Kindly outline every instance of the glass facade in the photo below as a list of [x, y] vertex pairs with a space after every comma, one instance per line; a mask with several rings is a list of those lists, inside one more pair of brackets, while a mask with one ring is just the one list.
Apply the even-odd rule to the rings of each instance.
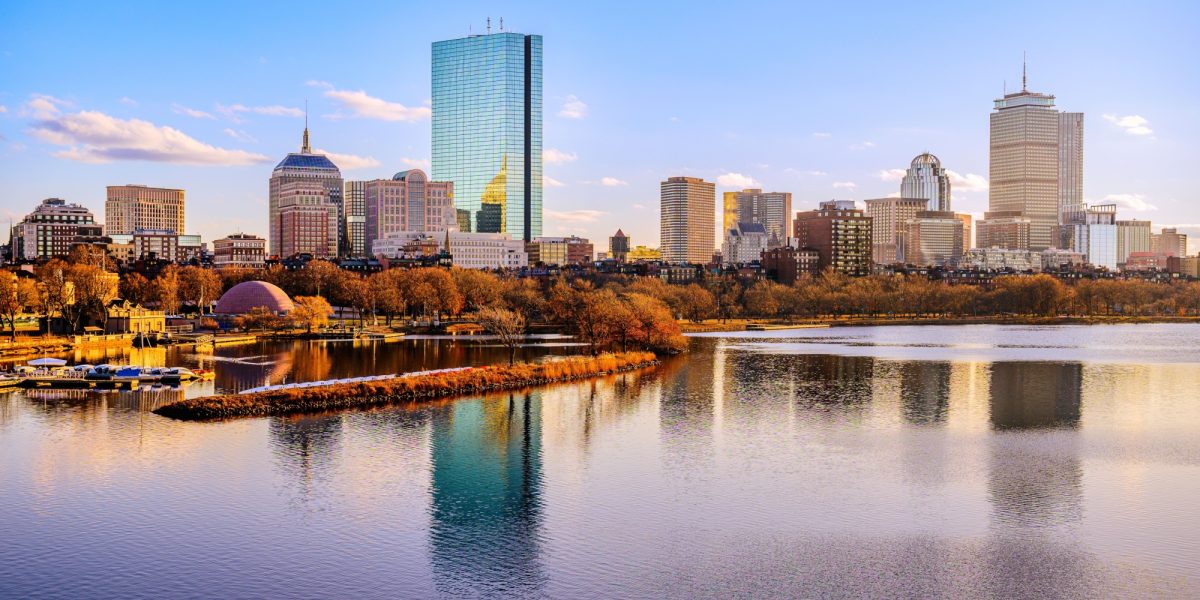
[[432, 180], [452, 182], [460, 229], [473, 232], [506, 233], [527, 241], [542, 234], [542, 36], [506, 32], [437, 42], [432, 47]]

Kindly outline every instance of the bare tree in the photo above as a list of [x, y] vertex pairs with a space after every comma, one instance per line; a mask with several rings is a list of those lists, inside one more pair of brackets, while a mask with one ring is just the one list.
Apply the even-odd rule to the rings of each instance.
[[492, 307], [484, 307], [477, 312], [480, 325], [492, 334], [496, 336], [502, 345], [506, 346], [509, 350], [510, 365], [514, 364], [516, 351], [525, 338], [526, 324], [525, 317], [519, 313], [507, 309]]

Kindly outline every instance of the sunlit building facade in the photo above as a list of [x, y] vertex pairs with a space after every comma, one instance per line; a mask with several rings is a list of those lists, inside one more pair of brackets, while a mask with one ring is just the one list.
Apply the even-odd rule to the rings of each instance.
[[907, 222], [915, 217], [918, 212], [925, 210], [930, 201], [922, 196], [911, 198], [881, 198], [865, 200], [866, 215], [872, 219], [872, 259], [877, 264], [887, 265], [905, 261], [904, 246], [904, 238], [907, 233]]
[[630, 238], [619, 228], [616, 233], [609, 238], [609, 257], [620, 262], [626, 262], [630, 249]]
[[921, 266], [943, 266], [955, 264], [964, 252], [963, 227], [962, 221], [951, 211], [921, 211], [906, 223], [905, 250], [905, 263]]
[[1159, 234], [1152, 234], [1150, 240], [1150, 251], [1154, 253], [1179, 257], [1187, 255], [1187, 235], [1179, 233], [1177, 228], [1162, 228]]
[[588, 239], [572, 236], [566, 237], [538, 237], [529, 242], [525, 246], [530, 264], [558, 265], [583, 264], [591, 263], [594, 257], [594, 246]]
[[369, 246], [366, 244], [365, 237], [366, 206], [365, 201], [365, 181], [345, 181], [343, 191], [344, 217], [342, 226], [344, 231], [342, 242], [345, 246], [342, 251], [343, 255], [355, 257], [365, 257]]
[[660, 183], [660, 235], [662, 260], [669, 263], [706, 264], [711, 260], [715, 246], [715, 184], [693, 177], [671, 177]]
[[[339, 168], [323, 154], [314, 154], [309, 143], [309, 133], [306, 126], [300, 152], [288, 154], [273, 170], [269, 186], [269, 250], [272, 255], [285, 258], [294, 254], [301, 247], [314, 249], [301, 251], [324, 257], [336, 257], [340, 246], [341, 224], [344, 213], [342, 198], [344, 184]], [[333, 240], [332, 249], [327, 248], [324, 220], [318, 213], [326, 213], [326, 204], [333, 208], [332, 232]], [[283, 187], [295, 183], [306, 183], [311, 185], [292, 186], [288, 205], [290, 214], [286, 224], [284, 220]], [[317, 198], [321, 198], [321, 208], [309, 203]], [[312, 194], [314, 185], [325, 191], [320, 194]], [[305, 198], [304, 202], [296, 201], [301, 195]], [[318, 222], [322, 231], [317, 232]]]
[[[1018, 211], [993, 211], [985, 213], [984, 218], [975, 222], [976, 247], [983, 248], [1029, 249], [1033, 221]], [[1048, 235], [1054, 226], [1047, 230]]]
[[921, 198], [927, 200], [927, 206], [922, 210], [931, 211], [951, 211], [951, 183], [945, 169], [941, 165], [940, 159], [927, 152], [914, 158], [902, 180], [900, 193], [902, 198]]
[[1144, 220], [1116, 220], [1117, 230], [1117, 257], [1118, 265], [1124, 264], [1130, 255], [1135, 252], [1150, 252], [1151, 222]]
[[455, 209], [453, 203], [453, 185], [448, 182], [429, 181], [425, 173], [417, 168], [397, 173], [389, 180], [375, 180], [364, 182], [364, 202], [365, 208], [364, 239], [367, 247], [392, 233], [406, 231], [443, 231], [456, 225]]
[[261, 268], [265, 266], [266, 250], [266, 240], [252, 234], [236, 233], [213, 241], [213, 266], [217, 268], [230, 267], [255, 268]]
[[120, 186], [108, 186], [106, 190], [105, 217], [106, 231], [110, 234], [130, 234], [137, 229], [156, 229], [183, 232], [185, 221], [185, 192], [181, 189], [159, 188], [131, 184]]
[[36, 209], [12, 227], [10, 241], [10, 258], [14, 260], [33, 260], [54, 257], [66, 257], [75, 244], [103, 242], [104, 226], [96, 223], [92, 212], [82, 205], [70, 204], [60, 198], [50, 198], [42, 201]]
[[723, 230], [727, 232], [733, 229], [740, 223], [755, 223], [763, 225], [767, 233], [769, 247], [778, 247], [784, 245], [791, 232], [792, 206], [791, 192], [764, 192], [760, 189], [745, 189], [737, 192], [724, 192], [723, 197]]
[[761, 261], [763, 253], [770, 248], [770, 236], [765, 226], [760, 223], [739, 222], [725, 232], [722, 248], [722, 259], [724, 264], [728, 266], [742, 265]]
[[460, 230], [467, 232], [506, 233], [527, 242], [542, 234], [542, 36], [504, 32], [436, 42], [432, 46], [432, 179], [453, 183]]
[[[330, 199], [328, 187], [319, 179], [298, 179], [273, 187], [277, 216], [278, 254], [284, 258], [307, 253], [315, 258], [337, 258], [338, 238], [338, 208]], [[341, 187], [340, 181], [338, 186], [339, 192]]]
[[837, 272], [853, 276], [864, 276], [870, 273], [872, 265], [872, 219], [848, 200], [820, 202], [819, 209], [797, 213], [794, 220], [794, 234], [798, 247], [816, 250], [820, 254], [820, 269], [831, 268]]

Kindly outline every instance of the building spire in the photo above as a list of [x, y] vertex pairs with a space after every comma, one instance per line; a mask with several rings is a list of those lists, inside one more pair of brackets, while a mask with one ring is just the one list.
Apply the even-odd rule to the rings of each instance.
[[305, 104], [305, 124], [301, 152], [303, 154], [311, 154], [311, 149], [309, 140], [308, 121], [308, 113], [307, 98]]
[[1027, 91], [1027, 79], [1026, 58], [1026, 54], [1023, 50], [1022, 78], [1022, 90], [1023, 92]]

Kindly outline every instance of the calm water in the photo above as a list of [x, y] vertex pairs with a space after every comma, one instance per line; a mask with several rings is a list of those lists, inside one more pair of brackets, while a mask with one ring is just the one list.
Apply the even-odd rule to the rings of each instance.
[[[525, 597], [584, 598], [649, 597], [1198, 597], [1200, 584], [1200, 327], [1191, 324], [1075, 327], [893, 327], [726, 334], [693, 338], [693, 351], [653, 371], [519, 394], [478, 397], [412, 408], [200, 424], [169, 421], [146, 411], [177, 396], [287, 381], [489, 362], [505, 355], [502, 349], [434, 339], [388, 344], [265, 344], [217, 350], [217, 356], [178, 352], [136, 354], [126, 360], [216, 367], [218, 380], [176, 391], [106, 393], [25, 392], [0, 395], [0, 598]], [[555, 342], [526, 354], [576, 352]]]

